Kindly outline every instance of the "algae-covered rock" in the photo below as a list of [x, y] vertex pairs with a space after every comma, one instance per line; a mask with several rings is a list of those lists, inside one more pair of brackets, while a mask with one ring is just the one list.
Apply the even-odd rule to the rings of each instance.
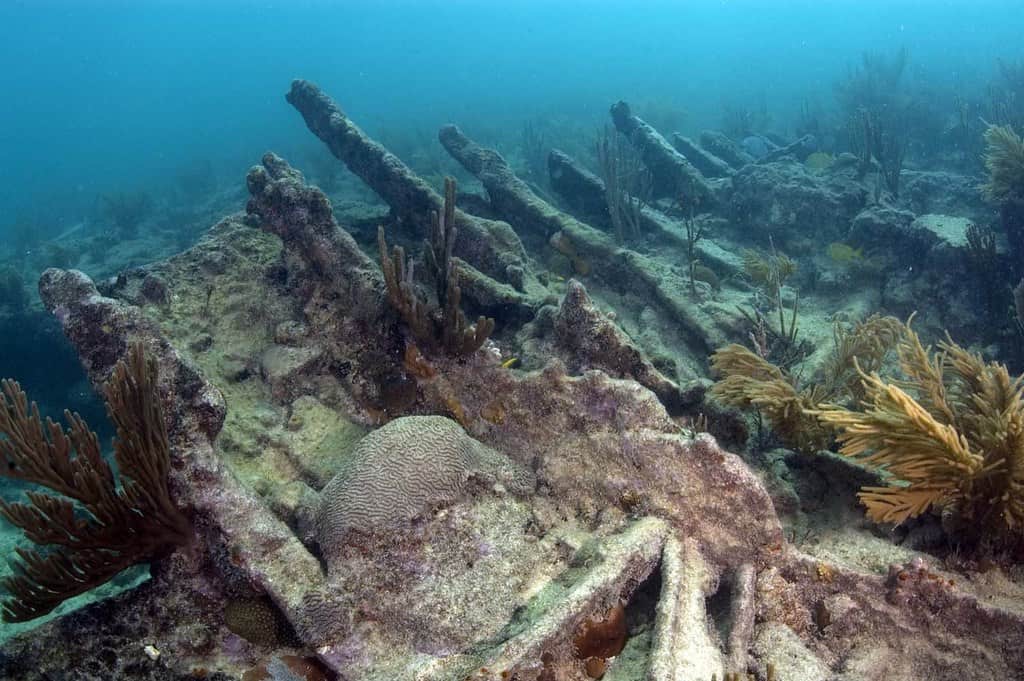
[[806, 646], [798, 635], [785, 625], [778, 623], [769, 623], [759, 628], [753, 646], [757, 658], [775, 667], [777, 678], [795, 681], [824, 681], [830, 678], [830, 670]]
[[289, 432], [287, 440], [292, 460], [306, 479], [318, 489], [327, 484], [337, 471], [343, 460], [349, 455], [368, 429], [350, 420], [343, 414], [328, 407], [312, 395], [305, 395], [292, 402], [288, 421], [286, 425]]
[[967, 232], [973, 221], [968, 218], [948, 215], [932, 214], [927, 214], [917, 217], [910, 227], [925, 231], [933, 236], [937, 240], [954, 247], [966, 247], [968, 242]]
[[993, 213], [991, 205], [986, 202], [979, 188], [982, 178], [945, 171], [929, 171], [907, 170], [903, 172], [901, 199], [914, 212], [918, 214], [932, 213], [962, 215], [979, 222], [989, 219]]
[[585, 368], [600, 368], [615, 376], [633, 378], [656, 393], [669, 410], [674, 410], [699, 402], [704, 392], [699, 389], [683, 391], [680, 386], [660, 372], [615, 323], [597, 309], [583, 285], [575, 280], [569, 280], [567, 287], [567, 292], [554, 319], [555, 334], [559, 344], [570, 350], [574, 363]]
[[913, 213], [888, 206], [872, 205], [859, 212], [853, 220], [847, 238], [850, 243], [865, 247], [868, 250], [885, 249], [918, 248], [932, 246], [910, 227], [915, 218]]
[[313, 372], [324, 355], [323, 349], [315, 346], [301, 347], [292, 347], [281, 345], [272, 345], [261, 354], [260, 361], [261, 373], [275, 394], [283, 396], [293, 393], [297, 388], [296, 383], [301, 381], [303, 376]]
[[765, 234], [773, 236], [777, 244], [784, 245], [789, 239], [813, 239], [820, 244], [843, 239], [851, 221], [863, 207], [867, 194], [866, 187], [839, 169], [822, 176], [809, 172], [803, 164], [784, 161], [767, 163], [748, 164], [734, 175], [730, 214], [736, 225]]

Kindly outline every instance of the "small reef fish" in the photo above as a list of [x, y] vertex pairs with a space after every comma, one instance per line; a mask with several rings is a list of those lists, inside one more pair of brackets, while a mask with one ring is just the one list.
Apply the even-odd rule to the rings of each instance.
[[507, 369], [514, 368], [512, 367], [516, 366], [519, 362], [518, 358], [512, 357], [502, 362], [501, 367]]
[[566, 257], [571, 263], [574, 273], [585, 276], [590, 273], [590, 264], [576, 249], [575, 245], [560, 231], [552, 235], [548, 243], [556, 250]]
[[863, 259], [862, 248], [854, 248], [847, 244], [840, 242], [834, 242], [829, 245], [827, 250], [829, 257], [834, 261], [838, 263], [847, 263], [858, 260]]
[[805, 167], [809, 170], [816, 171], [822, 171], [827, 169], [833, 165], [835, 161], [834, 157], [830, 154], [825, 152], [814, 152], [807, 157], [804, 163]]

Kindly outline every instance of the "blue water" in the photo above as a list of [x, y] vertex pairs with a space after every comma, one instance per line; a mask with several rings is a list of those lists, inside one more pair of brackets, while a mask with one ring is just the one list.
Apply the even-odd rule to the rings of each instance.
[[237, 177], [268, 148], [283, 153], [312, 143], [299, 118], [282, 99], [291, 78], [316, 80], [369, 130], [409, 126], [431, 129], [452, 120], [468, 128], [512, 126], [538, 116], [584, 116], [597, 122], [614, 100], [661, 99], [685, 110], [694, 131], [717, 121], [723, 98], [764, 97], [769, 110], [782, 115], [808, 97], [830, 100], [833, 81], [866, 50], [891, 51], [906, 45], [912, 57], [911, 76], [963, 89], [983, 87], [998, 57], [1017, 58], [1023, 24], [1018, 0], [771, 2], [766, 0], [686, 2], [485, 1], [266, 2], [133, 0], [127, 2], [6, 0], [0, 1], [0, 167], [0, 228], [20, 213], [44, 210], [47, 219], [75, 223], [100, 192], [162, 184], [169, 172], [196, 159], [208, 159], [220, 173]]

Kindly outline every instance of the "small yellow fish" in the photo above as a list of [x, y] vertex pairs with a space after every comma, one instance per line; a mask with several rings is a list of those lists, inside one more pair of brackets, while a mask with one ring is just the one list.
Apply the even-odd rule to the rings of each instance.
[[834, 242], [829, 245], [827, 250], [829, 257], [834, 261], [838, 263], [847, 263], [862, 259], [863, 256], [861, 248], [854, 249], [852, 246], [841, 242]]
[[577, 250], [574, 244], [560, 231], [552, 235], [549, 241], [549, 245], [566, 257], [570, 262], [575, 273], [585, 277], [590, 271], [590, 264]]
[[820, 171], [825, 170], [833, 165], [835, 160], [831, 154], [823, 152], [814, 152], [807, 157], [804, 163], [807, 170]]
[[501, 367], [507, 369], [512, 368], [519, 363], [518, 357], [512, 357], [502, 362]]

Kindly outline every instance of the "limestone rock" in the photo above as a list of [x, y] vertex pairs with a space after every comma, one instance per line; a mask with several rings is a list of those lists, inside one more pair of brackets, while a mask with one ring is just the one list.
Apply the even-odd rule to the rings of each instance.
[[983, 180], [979, 177], [958, 174], [945, 171], [923, 171], [905, 170], [902, 179], [901, 199], [909, 209], [918, 214], [934, 213], [956, 215], [963, 215], [976, 222], [984, 223], [994, 215], [994, 207], [985, 201], [979, 188]]
[[291, 458], [305, 479], [318, 489], [326, 485], [335, 474], [342, 460], [349, 455], [368, 429], [353, 422], [337, 411], [326, 406], [318, 399], [310, 395], [303, 395], [291, 403], [289, 420], [286, 424], [289, 432], [287, 439]]
[[855, 216], [845, 240], [852, 245], [860, 246], [866, 251], [877, 251], [890, 252], [915, 251], [917, 258], [935, 243], [933, 238], [912, 227], [915, 217], [913, 213], [888, 206], [874, 205], [865, 208]]
[[323, 349], [317, 346], [295, 347], [274, 344], [267, 348], [260, 356], [260, 367], [262, 376], [276, 395], [284, 396], [294, 394], [303, 378], [315, 369], [319, 364], [324, 354]]
[[961, 248], [967, 246], [967, 231], [974, 223], [969, 218], [935, 214], [926, 214], [918, 217], [912, 223], [911, 228], [925, 231], [934, 236], [937, 240], [956, 248]]

